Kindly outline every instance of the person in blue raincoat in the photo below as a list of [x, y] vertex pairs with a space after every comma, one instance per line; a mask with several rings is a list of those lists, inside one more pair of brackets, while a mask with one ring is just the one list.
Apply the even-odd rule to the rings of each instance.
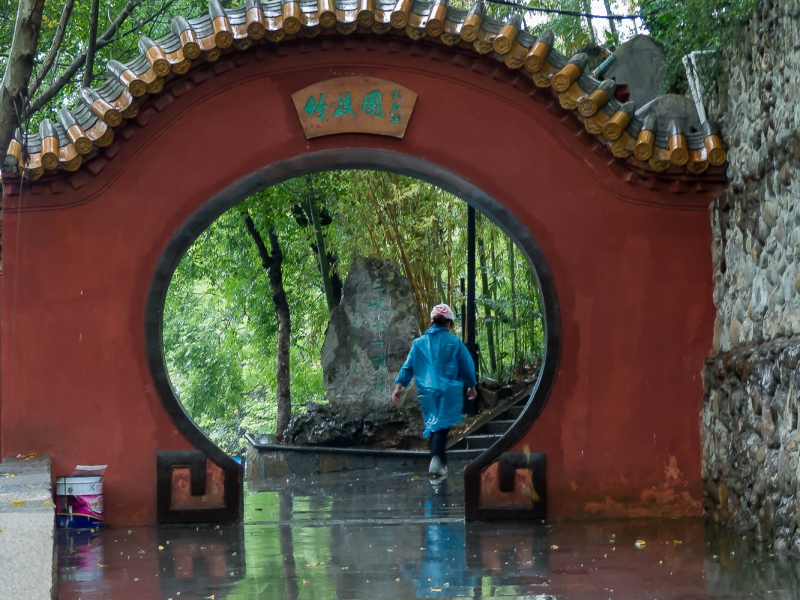
[[432, 324], [424, 335], [414, 340], [410, 352], [395, 381], [396, 386], [392, 394], [392, 402], [399, 403], [402, 390], [410, 384], [412, 377], [416, 379], [417, 392], [425, 424], [424, 437], [430, 437], [431, 461], [429, 471], [434, 477], [445, 477], [447, 473], [445, 453], [448, 433], [452, 426], [462, 422], [463, 386], [468, 388], [468, 399], [473, 400], [477, 395], [475, 365], [465, 345], [452, 331], [454, 324], [454, 313], [445, 303], [434, 307], [431, 313]]

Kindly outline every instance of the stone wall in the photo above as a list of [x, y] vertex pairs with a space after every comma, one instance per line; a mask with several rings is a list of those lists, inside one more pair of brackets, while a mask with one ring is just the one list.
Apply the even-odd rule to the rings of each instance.
[[709, 105], [711, 118], [718, 121], [729, 148], [728, 187], [712, 207], [714, 290], [717, 317], [712, 354], [704, 371], [705, 394], [701, 417], [706, 508], [711, 515], [782, 549], [800, 550], [800, 533], [796, 513], [798, 469], [798, 358], [800, 354], [800, 203], [797, 180], [800, 158], [800, 0], [762, 1], [722, 59], [718, 92]]

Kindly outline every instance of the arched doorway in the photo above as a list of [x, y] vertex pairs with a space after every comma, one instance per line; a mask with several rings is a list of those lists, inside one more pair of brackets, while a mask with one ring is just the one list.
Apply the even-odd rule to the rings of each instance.
[[[685, 135], [690, 152], [684, 167], [671, 164], [667, 136], [659, 134], [649, 147], [651, 162], [633, 155], [643, 123], [626, 115], [615, 100], [589, 118], [579, 111], [576, 102], [595, 84], [585, 73], [564, 92], [552, 93], [557, 74], [574, 72], [563, 56], [545, 47], [546, 59], [533, 75], [502, 55], [482, 55], [464, 40], [453, 46], [437, 35], [421, 40], [413, 31], [424, 30], [427, 14], [413, 20], [411, 33], [330, 32], [318, 37], [219, 50], [189, 64], [189, 71], [158, 79], [147, 59], [107, 89], [118, 94], [118, 104], [98, 102], [94, 109], [129, 118], [98, 125], [92, 136], [115, 126], [112, 144], [105, 138], [80, 160], [73, 160], [69, 139], [55, 162], [62, 169], [42, 174], [42, 139], [29, 148], [30, 159], [20, 167], [35, 183], [4, 173], [4, 230], [2, 388], [2, 453], [32, 452], [52, 454], [56, 475], [68, 474], [76, 463], [107, 462], [108, 518], [111, 524], [142, 524], [156, 521], [157, 452], [202, 452], [176, 456], [162, 484], [182, 490], [183, 505], [167, 492], [162, 505], [184, 511], [188, 520], [208, 517], [204, 510], [224, 509], [225, 519], [237, 516], [237, 498], [225, 495], [224, 458], [175, 425], [162, 404], [163, 384], [153, 366], [153, 293], [181, 249], [219, 207], [273, 181], [318, 168], [367, 165], [428, 177], [493, 215], [519, 243], [535, 240], [548, 262], [561, 323], [561, 358], [549, 363], [554, 379], [547, 408], [533, 424], [544, 398], [528, 406], [529, 420], [509, 433], [509, 445], [525, 443], [548, 456], [548, 494], [555, 516], [697, 513], [701, 496], [699, 433], [693, 428], [702, 392], [698, 372], [711, 342], [714, 314], [709, 288], [711, 265], [697, 259], [711, 246], [706, 207], [722, 177], [710, 164], [715, 136]], [[301, 89], [342, 75], [378, 78], [404, 86], [419, 96], [403, 139], [357, 133], [307, 139], [290, 96]], [[507, 501], [483, 463], [467, 472], [475, 508], [493, 510]], [[248, 36], [245, 20], [227, 20], [235, 36]], [[622, 133], [614, 141], [603, 132], [610, 121]], [[532, 53], [536, 41], [522, 36], [514, 40]], [[536, 248], [525, 248], [534, 261]]]
[[[169, 284], [178, 262], [197, 236], [224, 212], [254, 193], [287, 179], [323, 170], [359, 168], [389, 170], [428, 181], [460, 197], [494, 221], [522, 250], [532, 267], [543, 297], [545, 312], [546, 341], [544, 360], [536, 387], [517, 423], [500, 441], [468, 468], [466, 485], [478, 490], [481, 471], [519, 441], [544, 407], [555, 377], [560, 347], [560, 330], [558, 304], [550, 271], [545, 256], [529, 232], [508, 210], [481, 190], [457, 175], [427, 161], [384, 151], [351, 149], [308, 154], [266, 167], [216, 195], [186, 220], [168, 243], [157, 265], [147, 300], [145, 330], [148, 360], [158, 393], [174, 423], [193, 444], [226, 471], [239, 474], [235, 478], [241, 481], [240, 466], [216, 446], [194, 423], [175, 394], [166, 368], [162, 338], [164, 305]], [[477, 497], [471, 502], [477, 510]]]

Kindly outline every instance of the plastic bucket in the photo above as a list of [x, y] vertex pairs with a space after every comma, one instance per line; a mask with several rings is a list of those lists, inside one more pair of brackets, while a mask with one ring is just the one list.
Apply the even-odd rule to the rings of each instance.
[[71, 476], [56, 478], [56, 527], [63, 529], [82, 529], [99, 527], [102, 523], [104, 517], [103, 494], [103, 476]]

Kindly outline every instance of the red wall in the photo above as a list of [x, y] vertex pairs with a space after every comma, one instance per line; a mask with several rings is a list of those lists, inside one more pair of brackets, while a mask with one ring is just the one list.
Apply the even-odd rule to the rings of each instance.
[[[591, 152], [561, 120], [564, 116], [551, 97], [510, 85], [481, 62], [473, 69], [387, 47], [353, 52], [336, 45], [323, 52], [299, 52], [286, 45], [286, 55], [257, 59], [250, 53], [237, 68], [214, 67], [218, 73], [141, 118], [146, 127], [134, 132], [99, 175], [75, 191], [4, 198], [2, 302], [2, 451], [52, 454], [55, 475], [69, 474], [76, 463], [106, 463], [107, 520], [115, 526], [155, 522], [156, 450], [190, 448], [168, 418], [153, 388], [144, 350], [144, 303], [156, 263], [170, 237], [190, 214], [220, 190], [264, 166], [311, 151], [354, 147], [381, 148], [430, 160], [466, 178], [510, 209], [531, 230], [551, 265], [561, 309], [562, 351], [559, 372], [550, 400], [525, 440], [533, 450], [547, 452], [550, 513], [558, 517], [591, 514], [697, 514], [701, 497], [698, 412], [702, 395], [700, 371], [711, 342], [714, 315], [711, 297], [710, 228], [704, 198], [655, 192], [626, 184], [609, 170], [605, 151]], [[404, 140], [352, 134], [306, 141], [291, 101], [291, 93], [319, 81], [342, 74], [360, 74], [392, 80], [418, 92], [419, 98]], [[75, 203], [57, 210], [23, 211], [27, 206]], [[696, 208], [685, 210], [652, 207], [673, 202]]]

